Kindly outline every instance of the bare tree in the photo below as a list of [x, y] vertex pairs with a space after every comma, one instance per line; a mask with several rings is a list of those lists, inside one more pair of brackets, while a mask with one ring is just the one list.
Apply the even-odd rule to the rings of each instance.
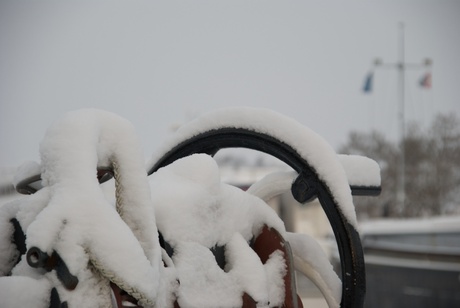
[[460, 121], [456, 116], [452, 115], [441, 115], [436, 118], [431, 128], [430, 132], [431, 136], [429, 145], [429, 149], [433, 162], [433, 175], [430, 182], [432, 192], [433, 203], [439, 208], [441, 213], [448, 213], [455, 209], [460, 203]]
[[354, 132], [350, 134], [347, 144], [342, 147], [339, 152], [347, 154], [359, 154], [367, 156], [377, 161], [381, 167], [382, 185], [382, 194], [377, 198], [356, 198], [355, 202], [359, 217], [374, 217], [378, 216], [399, 217], [427, 216], [454, 213], [460, 213], [460, 120], [454, 115], [437, 115], [428, 131], [424, 131], [415, 124], [410, 125], [404, 140], [405, 158], [405, 177], [406, 201], [403, 208], [398, 208], [398, 202], [396, 202], [398, 160], [401, 154], [400, 146], [385, 139], [382, 134], [374, 131], [369, 133], [360, 133]]

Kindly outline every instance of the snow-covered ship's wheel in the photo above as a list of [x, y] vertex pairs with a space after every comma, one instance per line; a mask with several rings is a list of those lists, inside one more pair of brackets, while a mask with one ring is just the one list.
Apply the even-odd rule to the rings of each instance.
[[[245, 148], [260, 151], [276, 157], [286, 163], [299, 174], [292, 185], [291, 190], [293, 196], [299, 203], [304, 203], [317, 197], [329, 220], [337, 242], [341, 265], [342, 291], [341, 307], [363, 307], [365, 292], [365, 271], [363, 253], [360, 238], [355, 225], [344, 212], [333, 192], [330, 179], [324, 179], [324, 171], [321, 175], [316, 168], [315, 161], [326, 160], [325, 164], [334, 165], [334, 161], [327, 161], [330, 150], [317, 135], [296, 122], [278, 114], [264, 110], [243, 108], [243, 110], [233, 109], [208, 115], [195, 121], [181, 129], [169, 147], [155, 158], [148, 171], [149, 175], [179, 159], [197, 153], [205, 153], [213, 156], [220, 150], [226, 148]], [[351, 191], [358, 195], [372, 193], [373, 187], [352, 187]], [[305, 151], [305, 146], [313, 146], [318, 148], [312, 150], [313, 156]], [[313, 154], [319, 151], [325, 151], [325, 157], [320, 159]], [[223, 123], [216, 118], [223, 117]], [[329, 157], [336, 160], [335, 154]], [[306, 158], [310, 155], [313, 162]], [[247, 119], [255, 120], [248, 123]]]

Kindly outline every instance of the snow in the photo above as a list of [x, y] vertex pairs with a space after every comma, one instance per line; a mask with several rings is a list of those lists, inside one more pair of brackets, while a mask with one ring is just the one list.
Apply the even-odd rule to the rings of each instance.
[[[258, 235], [265, 224], [285, 235], [284, 225], [273, 210], [261, 200], [234, 187], [221, 182], [217, 164], [213, 158], [204, 154], [196, 154], [178, 160], [166, 167], [159, 170], [150, 177], [150, 182], [157, 219], [158, 228], [167, 242], [172, 246], [175, 252], [172, 258], [176, 268], [180, 282], [178, 302], [185, 307], [215, 307], [225, 303], [231, 306], [240, 306], [242, 302], [242, 293], [246, 292], [260, 304], [266, 303], [273, 307], [275, 302], [280, 302], [279, 298], [271, 298], [270, 295], [284, 293], [284, 285], [279, 285], [270, 293], [269, 288], [273, 286], [267, 277], [283, 277], [285, 269], [284, 259], [280, 258], [275, 255], [270, 257], [270, 262], [263, 264], [249, 245], [249, 241]], [[209, 248], [225, 245], [226, 263], [225, 271], [219, 268]]]
[[[36, 193], [9, 203], [0, 208], [0, 298], [11, 307], [47, 307], [51, 288], [56, 288], [62, 301], [67, 301], [69, 307], [95, 307], [111, 305], [110, 280], [128, 292], [146, 307], [171, 307], [175, 299], [183, 307], [241, 306], [243, 293], [247, 293], [262, 307], [280, 307], [284, 300], [284, 276], [288, 267], [282, 252], [275, 250], [263, 264], [249, 244], [266, 226], [274, 229], [290, 242], [293, 251], [294, 267], [312, 279], [319, 287], [331, 307], [338, 307], [341, 295], [341, 283], [318, 244], [308, 236], [287, 233], [281, 220], [264, 200], [271, 194], [291, 186], [293, 173], [282, 173], [263, 180], [250, 188], [249, 193], [222, 182], [218, 166], [213, 158], [204, 154], [197, 154], [180, 159], [156, 172], [148, 178], [139, 141], [132, 125], [121, 117], [101, 110], [86, 109], [69, 113], [50, 127], [40, 145], [41, 163], [24, 164], [17, 178], [25, 179], [40, 168], [43, 188]], [[264, 133], [286, 142], [313, 166], [322, 180], [331, 188], [332, 194], [350, 223], [357, 224], [347, 176], [335, 153], [318, 135], [293, 120], [267, 110], [243, 108], [233, 108], [212, 113], [184, 127], [152, 158], [151, 164], [174, 145], [203, 131], [228, 126], [242, 127]], [[25, 255], [16, 266], [17, 248], [11, 243], [12, 227], [9, 220], [15, 216], [27, 236], [27, 248], [36, 247], [49, 255], [56, 251], [79, 282], [74, 291], [66, 289], [53, 270], [48, 272], [28, 266]], [[116, 179], [102, 185], [96, 180], [96, 168], [113, 166]], [[224, 247], [226, 263], [224, 268], [220, 268], [210, 248]], [[175, 251], [171, 259], [159, 245], [158, 230]], [[362, 158], [347, 157], [347, 164], [361, 164]], [[16, 299], [23, 290], [31, 290], [26, 296]], [[376, 178], [369, 176], [365, 182], [377, 183]], [[361, 171], [352, 176], [358, 177], [368, 171]]]
[[339, 154], [338, 158], [344, 169], [349, 183], [352, 186], [367, 186], [380, 187], [381, 183], [380, 172], [380, 168], [377, 162], [367, 157], [356, 155], [349, 155]]
[[297, 153], [314, 167], [320, 179], [331, 189], [332, 195], [344, 215], [351, 224], [356, 227], [357, 223], [351, 192], [344, 169], [337, 158], [336, 154], [330, 145], [321, 137], [312, 130], [290, 118], [267, 109], [244, 107], [231, 107], [210, 112], [180, 127], [174, 136], [166, 142], [150, 159], [148, 166], [152, 166], [173, 147], [190, 138], [206, 131], [227, 127], [242, 128], [268, 135], [284, 142], [292, 147]]
[[6, 275], [12, 270], [17, 254], [17, 250], [14, 244], [11, 243], [10, 239], [13, 234], [13, 229], [10, 221], [12, 218], [16, 218], [24, 231], [29, 226], [36, 217], [40, 211], [42, 211], [49, 201], [50, 197], [50, 193], [49, 189], [43, 189], [32, 195], [28, 196], [24, 196], [18, 199], [4, 205], [0, 209], [0, 234], [3, 236], [0, 239], [0, 276]]
[[[173, 245], [179, 241], [193, 241], [209, 247], [228, 243], [232, 237], [234, 232], [238, 232], [248, 241], [255, 235], [257, 235], [264, 224], [275, 229], [283, 235], [285, 231], [283, 224], [274, 211], [270, 208], [260, 199], [248, 194], [237, 188], [220, 182], [219, 171], [217, 164], [212, 157], [204, 154], [197, 154], [176, 161], [167, 168], [162, 168], [150, 177], [151, 191], [157, 217], [157, 224], [166, 240], [170, 240]], [[218, 228], [219, 232], [215, 232]]]
[[0, 277], [0, 296], [1, 300], [0, 305], [2, 307], [48, 307], [47, 302], [49, 298], [51, 287], [48, 281], [44, 278], [37, 280], [33, 278], [21, 276], [13, 276], [11, 277]]

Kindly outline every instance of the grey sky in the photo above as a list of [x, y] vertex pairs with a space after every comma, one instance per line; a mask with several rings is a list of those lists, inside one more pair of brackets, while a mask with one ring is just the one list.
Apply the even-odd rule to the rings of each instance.
[[100, 108], [114, 112], [133, 122], [142, 138], [146, 157], [170, 134], [172, 127], [207, 111], [226, 106], [249, 106], [269, 108], [290, 116], [316, 131], [336, 148], [346, 142], [349, 131], [378, 129], [394, 140], [398, 137], [396, 71], [380, 70], [376, 72], [374, 94], [365, 96], [360, 89], [375, 56], [387, 62], [396, 62], [397, 56], [398, 21], [406, 24], [406, 61], [418, 63], [428, 56], [433, 59], [433, 88], [429, 91], [421, 89], [416, 83], [426, 70], [409, 71], [406, 76], [406, 112], [408, 120], [416, 120], [426, 124], [438, 112], [454, 112], [460, 115], [460, 59], [460, 1], [228, 1], [96, 2], [86, 1], [48, 2], [2, 1], [0, 6], [0, 166], [15, 166], [26, 160], [38, 160], [38, 145], [49, 125], [65, 112], [86, 107]]

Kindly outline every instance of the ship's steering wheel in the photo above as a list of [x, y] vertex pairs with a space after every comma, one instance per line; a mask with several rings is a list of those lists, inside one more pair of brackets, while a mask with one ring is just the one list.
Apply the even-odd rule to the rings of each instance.
[[354, 226], [347, 220], [333, 196], [329, 187], [319, 177], [317, 173], [308, 161], [298, 154], [293, 145], [265, 133], [257, 132], [253, 130], [239, 127], [221, 127], [214, 129], [209, 129], [194, 135], [173, 145], [168, 152], [158, 159], [148, 171], [149, 176], [160, 168], [168, 165], [178, 159], [197, 153], [204, 153], [214, 156], [220, 149], [231, 148], [245, 148], [260, 151], [276, 157], [294, 169], [298, 175], [291, 188], [292, 195], [298, 202], [303, 203], [317, 197], [332, 227], [337, 244], [340, 257], [342, 284], [342, 292], [341, 307], [363, 307], [365, 292], [365, 270], [363, 252], [359, 235]]

